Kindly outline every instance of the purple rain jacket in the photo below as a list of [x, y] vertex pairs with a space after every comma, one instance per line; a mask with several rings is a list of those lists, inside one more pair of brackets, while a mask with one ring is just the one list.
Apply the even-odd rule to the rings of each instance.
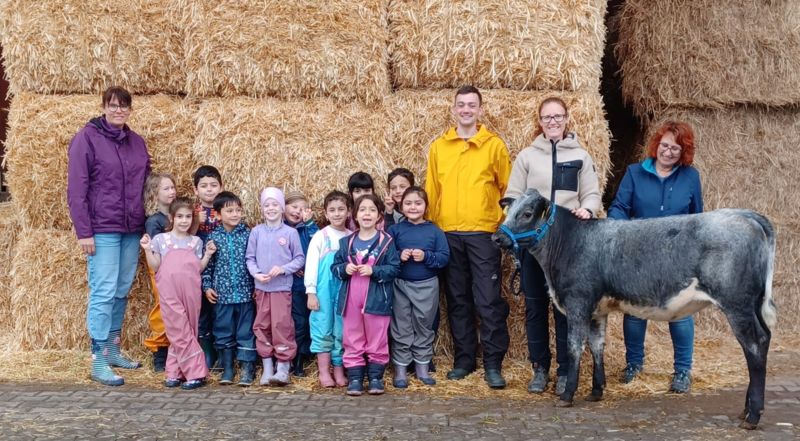
[[70, 143], [68, 155], [68, 173], [67, 198], [72, 221], [79, 239], [92, 237], [97, 233], [128, 233], [143, 232], [145, 219], [143, 203], [143, 189], [145, 180], [150, 171], [150, 157], [143, 139], [126, 125], [122, 129], [109, 125], [104, 116], [91, 119], [74, 137]]

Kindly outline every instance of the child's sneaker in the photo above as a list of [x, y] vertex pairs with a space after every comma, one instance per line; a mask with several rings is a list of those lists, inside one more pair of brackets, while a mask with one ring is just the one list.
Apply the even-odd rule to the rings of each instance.
[[178, 379], [167, 378], [164, 383], [165, 387], [169, 388], [173, 388], [178, 387], [181, 385], [181, 381], [182, 380]]
[[180, 387], [184, 390], [191, 390], [196, 389], [205, 385], [205, 379], [194, 379], [184, 382]]

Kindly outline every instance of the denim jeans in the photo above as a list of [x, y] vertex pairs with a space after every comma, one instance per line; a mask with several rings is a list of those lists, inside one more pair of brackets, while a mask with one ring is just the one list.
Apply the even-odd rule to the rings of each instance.
[[87, 326], [91, 338], [95, 340], [106, 341], [110, 330], [121, 330], [127, 304], [128, 296], [138, 266], [140, 233], [96, 233], [94, 237], [96, 251], [94, 256], [88, 256], [88, 271], [89, 299], [87, 311]]
[[[691, 370], [692, 366], [694, 334], [694, 323], [692, 315], [669, 323], [669, 329], [673, 345], [674, 359], [674, 371]], [[647, 320], [640, 319], [626, 314], [623, 321], [623, 330], [626, 349], [626, 363], [641, 366], [644, 360], [644, 346], [647, 324]]]

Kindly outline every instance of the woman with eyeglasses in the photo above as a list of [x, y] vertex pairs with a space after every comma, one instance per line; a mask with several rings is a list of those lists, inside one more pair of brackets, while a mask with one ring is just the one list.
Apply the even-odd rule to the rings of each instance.
[[67, 198], [71, 217], [81, 250], [87, 256], [89, 295], [87, 315], [87, 325], [91, 341], [93, 359], [91, 377], [94, 381], [111, 386], [123, 385], [124, 379], [113, 372], [111, 367], [130, 369], [140, 368], [140, 364], [124, 357], [120, 351], [121, 330], [130, 288], [137, 269], [140, 239], [144, 230], [145, 218], [143, 203], [143, 189], [145, 180], [150, 171], [150, 157], [143, 139], [126, 125], [131, 113], [132, 97], [128, 91], [120, 87], [109, 87], [102, 96], [102, 115], [92, 119], [75, 135], [69, 145]]
[[[607, 216], [614, 219], [642, 219], [703, 212], [703, 203], [699, 173], [692, 165], [695, 147], [693, 130], [686, 122], [665, 121], [648, 141], [643, 162], [628, 166]], [[685, 393], [690, 390], [694, 334], [694, 322], [691, 315], [668, 323], [673, 344], [674, 360], [674, 372], [670, 388], [670, 392]], [[647, 321], [625, 314], [623, 328], [626, 351], [626, 367], [622, 376], [623, 383], [629, 383], [643, 370], [644, 348]], [[669, 244], [651, 244], [651, 246], [664, 246]]]
[[[533, 143], [519, 152], [514, 162], [505, 197], [514, 199], [520, 196], [528, 189], [535, 189], [546, 198], [568, 209], [579, 219], [591, 219], [601, 208], [601, 197], [598, 178], [591, 156], [582, 148], [575, 133], [570, 131], [569, 113], [566, 103], [558, 97], [548, 97], [539, 106], [538, 125]], [[530, 393], [541, 393], [548, 387], [551, 360], [549, 322], [550, 299], [543, 270], [530, 253], [521, 253], [521, 283], [525, 294], [526, 322], [529, 355], [534, 376], [527, 386]], [[566, 317], [553, 307], [556, 341], [557, 379], [555, 393], [559, 395], [564, 392], [569, 365]]]

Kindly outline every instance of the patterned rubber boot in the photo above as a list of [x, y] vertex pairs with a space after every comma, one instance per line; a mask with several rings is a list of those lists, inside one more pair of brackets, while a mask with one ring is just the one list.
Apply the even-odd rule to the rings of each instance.
[[107, 341], [101, 341], [92, 339], [92, 365], [91, 378], [92, 380], [108, 386], [120, 386], [124, 384], [124, 379], [113, 372], [108, 363], [108, 356]]
[[123, 356], [120, 349], [121, 339], [121, 330], [114, 330], [109, 332], [109, 340], [107, 340], [108, 356], [108, 362], [110, 366], [126, 369], [137, 369], [141, 367], [140, 363], [129, 359]]

